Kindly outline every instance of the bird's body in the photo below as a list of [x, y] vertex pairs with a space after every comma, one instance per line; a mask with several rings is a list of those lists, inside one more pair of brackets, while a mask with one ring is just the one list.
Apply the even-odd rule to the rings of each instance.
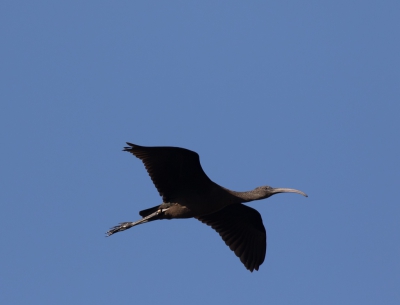
[[143, 218], [136, 222], [126, 222], [114, 227], [107, 232], [108, 236], [127, 229], [139, 224], [160, 219], [195, 218], [210, 226], [218, 232], [226, 243], [250, 271], [257, 270], [264, 260], [266, 249], [266, 234], [260, 214], [255, 210], [241, 203], [263, 199], [277, 193], [288, 192], [298, 193], [307, 196], [302, 192], [294, 189], [278, 188], [272, 188], [268, 186], [263, 186], [247, 192], [236, 192], [220, 186], [208, 178], [201, 167], [198, 154], [187, 149], [175, 147], [145, 147], [127, 143], [129, 147], [123, 148], [142, 160], [153, 182], [163, 199], [163, 204], [139, 212]]
[[181, 218], [178, 211], [182, 210], [183, 214], [189, 211], [194, 215], [190, 217], [205, 215], [216, 212], [219, 210], [224, 208], [229, 205], [234, 204], [238, 204], [242, 202], [241, 199], [232, 194], [229, 190], [225, 189], [214, 183], [212, 183], [209, 188], [207, 192], [192, 190], [186, 190], [182, 195], [172, 199], [172, 201], [181, 207], [184, 207], [184, 209], [176, 209], [177, 213], [174, 218]]

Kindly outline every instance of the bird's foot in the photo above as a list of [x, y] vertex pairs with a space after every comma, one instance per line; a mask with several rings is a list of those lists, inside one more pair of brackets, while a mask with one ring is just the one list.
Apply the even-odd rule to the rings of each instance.
[[168, 209], [160, 209], [155, 212], [147, 216], [142, 218], [141, 220], [134, 222], [125, 222], [118, 224], [120, 225], [115, 226], [112, 228], [106, 233], [107, 237], [115, 233], [123, 231], [128, 229], [134, 226], [151, 221], [157, 219], [156, 217], [167, 210]]
[[131, 222], [123, 222], [118, 225], [113, 227], [106, 233], [107, 237], [112, 235], [112, 234], [126, 230], [132, 227], [133, 225], [133, 223]]

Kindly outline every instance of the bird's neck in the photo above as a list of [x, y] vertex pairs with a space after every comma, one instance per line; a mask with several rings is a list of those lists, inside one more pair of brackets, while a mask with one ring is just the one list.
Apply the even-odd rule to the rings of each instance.
[[249, 202], [262, 199], [258, 193], [253, 191], [254, 190], [242, 192], [234, 191], [227, 189], [226, 189], [229, 193], [236, 197], [240, 203]]

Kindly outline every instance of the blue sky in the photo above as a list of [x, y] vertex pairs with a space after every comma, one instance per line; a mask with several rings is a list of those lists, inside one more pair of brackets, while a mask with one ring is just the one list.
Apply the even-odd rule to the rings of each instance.
[[[0, 5], [1, 62], [0, 85], [1, 193], [0, 304], [221, 304], [400, 304], [400, 209], [398, 192], [400, 179], [400, 82], [399, 1], [84, 1], [3, 1]], [[243, 191], [262, 185], [296, 188], [308, 193], [308, 198], [292, 194], [284, 194], [249, 204], [261, 213], [268, 236], [267, 258], [258, 272], [249, 273], [212, 229], [193, 219], [152, 222], [105, 239], [104, 233], [119, 222], [139, 220], [138, 211], [162, 202], [139, 159], [121, 151], [126, 141], [149, 146], [169, 145], [188, 148], [200, 153], [203, 168], [212, 180], [231, 189]]]

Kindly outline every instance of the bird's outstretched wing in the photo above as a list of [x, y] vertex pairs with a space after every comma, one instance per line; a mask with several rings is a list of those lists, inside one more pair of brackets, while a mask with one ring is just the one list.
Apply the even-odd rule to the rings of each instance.
[[159, 193], [163, 198], [164, 202], [169, 202], [175, 198], [179, 197], [184, 192], [194, 190], [200, 193], [203, 188], [207, 188], [212, 182], [204, 172], [200, 164], [199, 155], [195, 152], [183, 148], [175, 147], [146, 147], [137, 145], [127, 142], [129, 146], [124, 148], [124, 151], [128, 151], [138, 158], [142, 160], [148, 173]]
[[266, 251], [266, 231], [263, 224], [261, 216], [258, 211], [243, 204], [235, 204], [226, 207], [215, 213], [202, 216], [196, 218], [202, 222], [210, 226], [219, 233], [222, 238], [229, 247], [240, 259], [247, 269], [251, 271], [259, 269], [259, 266], [264, 262]]

